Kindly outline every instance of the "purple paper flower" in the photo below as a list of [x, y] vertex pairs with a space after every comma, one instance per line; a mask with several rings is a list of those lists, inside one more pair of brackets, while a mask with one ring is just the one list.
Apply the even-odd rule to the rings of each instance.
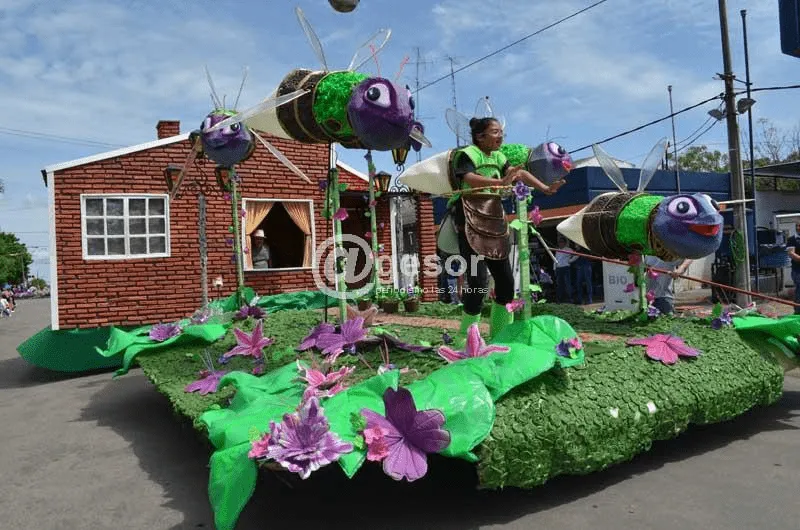
[[241, 217], [244, 218], [246, 217], [246, 211], [245, 209], [241, 209], [240, 212]]
[[311, 330], [310, 334], [305, 337], [297, 349], [299, 351], [305, 351], [316, 346], [317, 340], [320, 335], [326, 333], [335, 333], [335, 326], [326, 322], [322, 322]]
[[701, 352], [687, 345], [682, 338], [673, 335], [657, 334], [647, 338], [639, 338], [629, 339], [627, 342], [628, 346], [637, 345], [645, 346], [647, 356], [654, 360], [660, 361], [665, 364], [673, 364], [677, 362], [680, 356], [689, 357], [697, 357]]
[[656, 307], [650, 304], [647, 308], [647, 316], [651, 318], [655, 318], [661, 315], [661, 311]]
[[466, 347], [465, 351], [457, 351], [447, 346], [440, 346], [438, 350], [438, 354], [447, 361], [452, 363], [459, 360], [478, 357], [484, 357], [490, 354], [499, 352], [504, 353], [509, 351], [508, 347], [496, 345], [487, 345], [480, 334], [479, 326], [473, 323], [468, 329]]
[[453, 337], [446, 332], [443, 332], [442, 336], [442, 340], [445, 345], [450, 345], [453, 341]]
[[583, 349], [583, 345], [581, 341], [577, 336], [569, 339], [562, 339], [560, 343], [556, 347], [556, 352], [559, 356], [573, 359], [577, 358], [579, 350]]
[[152, 327], [149, 333], [149, 339], [159, 342], [163, 342], [178, 335], [183, 331], [179, 324], [173, 323], [166, 324], [160, 323], [153, 326]]
[[450, 433], [442, 428], [446, 419], [440, 410], [417, 411], [412, 394], [406, 389], [401, 387], [396, 391], [388, 387], [383, 396], [386, 413], [385, 417], [369, 409], [361, 409], [367, 423], [364, 435], [371, 461], [383, 461], [384, 472], [395, 480], [405, 479], [411, 482], [420, 478], [427, 473], [427, 454], [440, 452], [450, 444], [451, 438]]
[[321, 191], [325, 191], [327, 189], [328, 185], [328, 184], [327, 180], [321, 180], [319, 181], [318, 182], [318, 186]]
[[378, 247], [378, 251], [380, 252], [384, 252], [385, 246], [384, 244], [379, 244]]
[[341, 353], [347, 350], [353, 353], [357, 344], [366, 338], [368, 332], [363, 328], [364, 318], [359, 317], [354, 319], [345, 321], [340, 327], [340, 332], [328, 333], [322, 333], [317, 337], [316, 346], [323, 354], [329, 356], [328, 362], [333, 364]]
[[635, 284], [631, 283], [630, 283], [625, 286], [624, 291], [625, 293], [629, 293], [634, 292], [635, 288]]
[[216, 392], [221, 378], [228, 372], [226, 371], [214, 371], [202, 370], [199, 374], [200, 378], [185, 387], [184, 391], [188, 393], [197, 392], [202, 395], [205, 395]]
[[342, 221], [346, 220], [349, 216], [347, 210], [343, 208], [339, 208], [333, 215], [333, 219], [337, 221]]
[[285, 415], [281, 423], [270, 422], [270, 436], [265, 458], [274, 460], [286, 469], [299, 475], [305, 480], [314, 471], [339, 459], [341, 455], [353, 451], [353, 446], [340, 440], [338, 436], [330, 431], [330, 426], [316, 397], [312, 397], [302, 404], [298, 412]]
[[226, 191], [223, 195], [223, 199], [226, 201], [230, 201], [232, 197], [231, 198], [231, 193], [227, 192]]
[[303, 368], [298, 359], [297, 364], [298, 370], [306, 374], [299, 379], [305, 382], [308, 386], [303, 395], [303, 399], [308, 399], [313, 396], [319, 398], [329, 398], [342, 391], [346, 388], [342, 380], [354, 372], [355, 367], [342, 367], [337, 371], [325, 373], [319, 370], [311, 368]]
[[199, 325], [207, 323], [213, 315], [212, 310], [207, 308], [198, 310], [191, 316], [190, 320], [191, 324], [195, 325]]
[[273, 343], [273, 339], [263, 337], [262, 320], [258, 320], [251, 334], [249, 334], [237, 328], [233, 329], [237, 340], [237, 345], [223, 355], [226, 359], [237, 355], [254, 357], [255, 359], [259, 359], [263, 357], [263, 349]]
[[383, 229], [385, 227], [385, 223], [383, 222], [382, 222], [378, 223], [378, 225], [379, 229]]
[[374, 208], [377, 204], [377, 201], [373, 199], [368, 204], [368, 205], [370, 208]]
[[732, 325], [732, 318], [727, 310], [723, 310], [719, 317], [712, 319], [711, 324], [712, 329], [718, 330], [726, 326]]
[[265, 311], [261, 308], [257, 306], [243, 305], [236, 313], [233, 318], [236, 320], [245, 320], [249, 317], [256, 319], [263, 319], [265, 315]]
[[521, 181], [517, 181], [514, 186], [513, 191], [515, 195], [517, 200], [522, 201], [526, 199], [530, 196], [530, 189], [525, 183]]
[[367, 231], [364, 235], [364, 238], [367, 239], [371, 239], [372, 237], [372, 233], [371, 231]]

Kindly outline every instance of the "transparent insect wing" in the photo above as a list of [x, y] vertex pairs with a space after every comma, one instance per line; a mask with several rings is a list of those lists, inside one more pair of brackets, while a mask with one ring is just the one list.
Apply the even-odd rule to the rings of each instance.
[[300, 7], [296, 7], [295, 10], [297, 18], [310, 44], [318, 59], [321, 63], [325, 72], [330, 71], [327, 63], [322, 45], [319, 38], [306, 18], [303, 11]]
[[642, 163], [639, 182], [637, 189], [637, 191], [641, 192], [645, 190], [652, 179], [659, 165], [663, 159], [667, 147], [667, 138], [662, 138], [653, 148]]
[[447, 109], [445, 116], [448, 126], [458, 137], [469, 141], [471, 138], [471, 130], [468, 118], [456, 110], [451, 108], [452, 109]]
[[279, 150], [255, 131], [250, 131], [262, 145], [282, 163], [294, 173], [307, 182], [307, 183], [312, 184], [311, 180], [298, 168]]
[[290, 102], [297, 98], [302, 96], [310, 91], [304, 89], [277, 97], [269, 98], [254, 106], [224, 120], [207, 129], [207, 132], [212, 132], [236, 123], [240, 123], [272, 109]]
[[391, 36], [391, 29], [380, 29], [361, 45], [356, 51], [348, 67], [347, 71], [355, 71], [361, 68], [367, 62], [378, 54], [388, 42]]
[[495, 116], [494, 111], [489, 101], [489, 97], [487, 96], [479, 99], [476, 105], [474, 116], [478, 118], [486, 118]]
[[191, 149], [178, 175], [173, 184], [173, 187], [170, 191], [170, 200], [174, 200], [177, 196], [184, 178], [190, 167], [193, 163], [202, 149], [202, 144], [199, 135], [195, 139]]
[[595, 156], [600, 166], [612, 182], [622, 191], [627, 191], [628, 188], [620, 169], [609, 155], [598, 145], [594, 144], [592, 147]]

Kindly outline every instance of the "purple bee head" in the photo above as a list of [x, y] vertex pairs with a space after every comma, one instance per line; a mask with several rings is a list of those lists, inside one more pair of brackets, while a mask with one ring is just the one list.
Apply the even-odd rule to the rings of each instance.
[[200, 136], [205, 155], [211, 160], [222, 167], [231, 167], [249, 158], [254, 149], [254, 140], [251, 134], [242, 123], [236, 123], [211, 132], [204, 132], [214, 125], [236, 113], [224, 110], [216, 110], [207, 115], [200, 127]]
[[401, 87], [384, 78], [374, 77], [365, 80], [355, 87], [348, 108], [348, 117], [353, 130], [366, 148], [381, 151], [386, 151], [407, 146], [410, 142], [409, 135], [414, 127], [422, 127], [413, 119], [414, 101], [409, 89]]
[[723, 219], [719, 212], [719, 206], [712, 198], [705, 194], [693, 194], [691, 195], [678, 195], [665, 198], [658, 207], [653, 224], [653, 231], [665, 247], [674, 254], [683, 258], [696, 259], [704, 257], [716, 252], [722, 241], [722, 231]]
[[552, 142], [546, 142], [532, 149], [526, 169], [547, 185], [551, 184], [566, 177], [573, 168], [574, 164], [568, 152], [559, 144]]

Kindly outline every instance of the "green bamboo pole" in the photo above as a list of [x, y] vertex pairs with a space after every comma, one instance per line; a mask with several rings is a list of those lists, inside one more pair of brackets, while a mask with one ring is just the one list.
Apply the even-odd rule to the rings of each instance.
[[243, 294], [244, 290], [243, 259], [241, 243], [241, 231], [238, 186], [236, 179], [237, 177], [235, 169], [231, 168], [230, 171], [232, 216], [234, 233], [233, 235], [234, 241], [234, 252], [237, 274], [237, 303], [242, 306], [245, 302]]
[[636, 276], [636, 280], [638, 284], [639, 292], [639, 309], [642, 314], [646, 313], [649, 304], [646, 298], [646, 291], [647, 293], [646, 282], [644, 257], [643, 255], [640, 262], [637, 267], [638, 271]]
[[[347, 320], [347, 301], [345, 296], [347, 289], [345, 278], [346, 262], [346, 256], [343, 251], [342, 242], [342, 228], [341, 221], [334, 218], [333, 226], [335, 247], [334, 252], [334, 262], [336, 277], [337, 290], [339, 294], [339, 302], [340, 322], [343, 323]], [[333, 215], [340, 209], [340, 203], [339, 175], [337, 167], [330, 168], [331, 174], [331, 178], [333, 209]]]
[[522, 200], [517, 199], [517, 206], [518, 218], [520, 222], [518, 243], [519, 251], [520, 283], [520, 296], [524, 302], [523, 311], [523, 319], [528, 320], [531, 316], [530, 279], [530, 261], [529, 240], [528, 207], [529, 197]]
[[372, 257], [372, 286], [370, 294], [374, 299], [378, 284], [378, 241], [376, 213], [375, 180], [376, 170], [372, 158], [371, 151], [368, 151], [365, 157], [368, 163], [369, 187], [369, 204], [370, 222]]

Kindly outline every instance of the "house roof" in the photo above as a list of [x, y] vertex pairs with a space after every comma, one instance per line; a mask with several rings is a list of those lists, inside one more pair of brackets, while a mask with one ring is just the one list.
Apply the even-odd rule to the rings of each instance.
[[[41, 170], [42, 175], [47, 186], [47, 174], [71, 168], [126, 155], [168, 145], [182, 141], [188, 140], [190, 133], [185, 133], [178, 135], [169, 137], [101, 153], [74, 160], [51, 165], [47, 166]], [[337, 160], [337, 166], [363, 180], [368, 182], [368, 176], [361, 172], [342, 162]]]
[[[788, 162], [778, 163], [755, 168], [755, 176], [790, 178], [800, 179], [800, 161], [792, 161]], [[749, 166], [744, 169], [745, 174], [748, 174], [750, 170]]]

